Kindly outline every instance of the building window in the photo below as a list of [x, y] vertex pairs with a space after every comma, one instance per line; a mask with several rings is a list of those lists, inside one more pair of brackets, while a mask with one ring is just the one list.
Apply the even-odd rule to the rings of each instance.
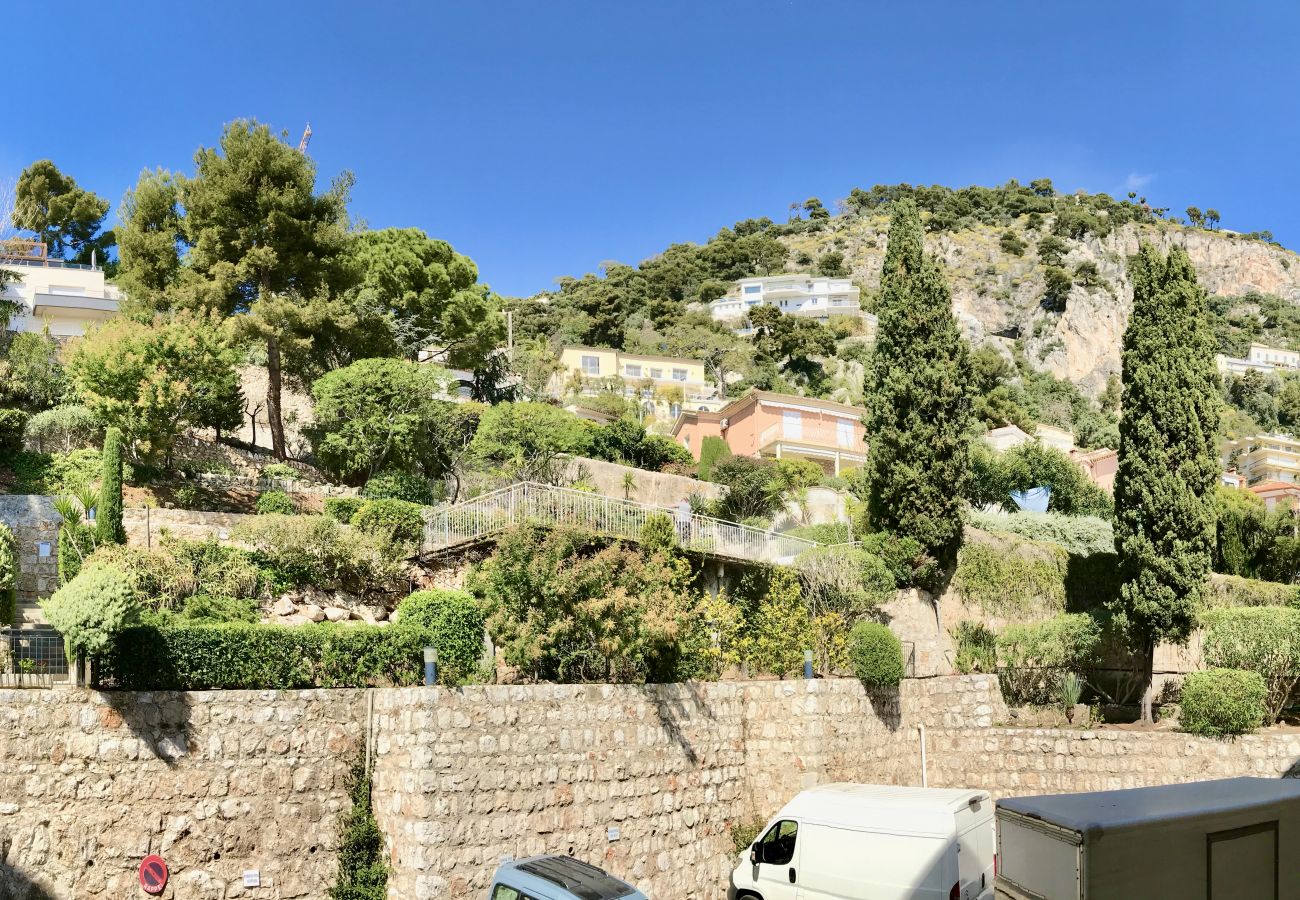
[[682, 443], [685, 448], [690, 449], [690, 435], [685, 433], [682, 437]]
[[670, 416], [675, 419], [680, 415], [681, 411], [681, 405], [676, 403], [670, 404]]
[[625, 374], [629, 377], [641, 377], [641, 366], [629, 364], [625, 366]]
[[846, 448], [851, 446], [853, 441], [853, 426], [851, 421], [841, 419], [837, 421], [837, 442], [840, 447]]
[[687, 370], [678, 368], [674, 368], [672, 374], [672, 380], [684, 382], [687, 380]]
[[659, 368], [651, 368], [649, 371], [649, 377], [653, 379], [663, 379], [663, 370]]
[[745, 285], [742, 291], [747, 294], [758, 294], [762, 292], [762, 285]]
[[585, 355], [581, 357], [581, 369], [583, 374], [589, 376], [599, 376], [600, 372], [600, 361], [598, 356], [587, 356]]
[[802, 421], [801, 414], [797, 411], [785, 410], [782, 415], [782, 429], [783, 437], [794, 440], [798, 440], [802, 438]]

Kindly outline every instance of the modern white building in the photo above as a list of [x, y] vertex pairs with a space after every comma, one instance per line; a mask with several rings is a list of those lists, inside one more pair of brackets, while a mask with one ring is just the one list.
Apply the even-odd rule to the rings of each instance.
[[1215, 357], [1220, 374], [1241, 376], [1250, 371], [1257, 371], [1263, 374], [1274, 374], [1278, 369], [1293, 370], [1300, 369], [1300, 352], [1271, 347], [1260, 344], [1251, 344], [1246, 358], [1235, 358], [1220, 354]]
[[48, 326], [50, 335], [57, 338], [81, 336], [92, 325], [105, 320], [117, 313], [121, 296], [116, 287], [106, 283], [102, 267], [69, 263], [45, 257], [43, 246], [26, 242], [0, 243], [0, 268], [18, 277], [5, 288], [0, 297], [17, 304], [18, 312], [10, 317], [8, 330], [19, 332], [39, 332]]
[[746, 278], [735, 283], [726, 295], [710, 304], [710, 312], [713, 319], [721, 321], [733, 321], [740, 320], [759, 305], [771, 305], [790, 315], [798, 315], [825, 321], [834, 316], [857, 316], [861, 314], [860, 291], [849, 279], [818, 276], [807, 274], [791, 274], [777, 276]]

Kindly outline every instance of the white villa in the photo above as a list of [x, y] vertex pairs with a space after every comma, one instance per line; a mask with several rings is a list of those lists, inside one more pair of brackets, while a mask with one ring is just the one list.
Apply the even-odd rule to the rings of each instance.
[[1222, 354], [1216, 355], [1216, 361], [1220, 374], [1241, 376], [1250, 371], [1257, 371], [1263, 374], [1272, 374], [1279, 369], [1292, 370], [1300, 369], [1300, 352], [1271, 347], [1259, 344], [1252, 344], [1245, 359], [1230, 357]]
[[18, 303], [18, 312], [10, 318], [8, 330], [19, 332], [39, 332], [48, 325], [50, 335], [58, 339], [83, 335], [87, 328], [116, 314], [121, 296], [116, 287], [107, 283], [101, 266], [76, 264], [48, 258], [42, 245], [24, 241], [11, 241], [0, 245], [0, 268], [18, 276], [0, 295], [3, 299]]
[[735, 283], [726, 295], [710, 304], [710, 312], [713, 319], [721, 321], [734, 321], [742, 319], [754, 308], [764, 304], [774, 306], [788, 314], [809, 317], [824, 321], [834, 316], [857, 316], [861, 315], [860, 292], [850, 279], [818, 276], [807, 274], [790, 274], [777, 276], [746, 278]]

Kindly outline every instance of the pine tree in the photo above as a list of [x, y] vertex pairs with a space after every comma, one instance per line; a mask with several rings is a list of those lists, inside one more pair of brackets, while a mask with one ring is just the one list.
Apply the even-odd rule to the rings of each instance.
[[96, 516], [97, 543], [101, 545], [112, 543], [125, 544], [126, 538], [123, 520], [123, 441], [121, 431], [115, 427], [110, 427], [106, 430], [103, 448], [99, 506]]
[[868, 511], [871, 528], [913, 538], [940, 560], [950, 561], [961, 539], [961, 496], [968, 476], [968, 446], [966, 432], [971, 416], [969, 353], [951, 309], [951, 294], [937, 263], [924, 255], [920, 217], [913, 200], [895, 201], [877, 309], [878, 323], [876, 346], [866, 392], [869, 494]]
[[1215, 488], [1219, 467], [1217, 448], [1220, 398], [1215, 359], [1215, 339], [1205, 293], [1185, 252], [1175, 247], [1167, 258], [1145, 243], [1128, 264], [1134, 288], [1134, 308], [1123, 342], [1122, 367], [1123, 393], [1118, 471], [1115, 486], [1116, 519], [1115, 540], [1120, 560], [1121, 590], [1116, 612], [1132, 642], [1144, 651], [1147, 669], [1142, 718], [1151, 720], [1152, 654], [1157, 641], [1184, 641], [1193, 627], [1195, 612], [1211, 568], [1215, 539]]

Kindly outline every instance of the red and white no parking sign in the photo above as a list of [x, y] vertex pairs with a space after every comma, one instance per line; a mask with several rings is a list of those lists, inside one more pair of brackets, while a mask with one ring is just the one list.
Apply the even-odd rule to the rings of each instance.
[[151, 895], [161, 894], [166, 886], [169, 874], [166, 863], [159, 855], [151, 854], [142, 861], [139, 868], [139, 881], [145, 892]]

